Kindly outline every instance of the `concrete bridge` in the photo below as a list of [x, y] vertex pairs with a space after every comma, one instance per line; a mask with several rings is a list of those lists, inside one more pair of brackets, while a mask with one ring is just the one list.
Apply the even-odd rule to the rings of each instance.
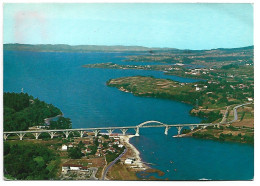
[[177, 128], [179, 136], [183, 127], [189, 127], [193, 131], [196, 127], [200, 127], [205, 128], [208, 126], [219, 126], [219, 124], [206, 123], [200, 124], [165, 124], [161, 122], [157, 121], [146, 121], [136, 126], [116, 127], [111, 127], [91, 128], [87, 128], [69, 129], [65, 129], [45, 130], [25, 131], [16, 131], [4, 132], [4, 140], [8, 140], [7, 139], [10, 134], [16, 134], [22, 141], [26, 134], [31, 134], [36, 138], [34, 139], [38, 139], [41, 134], [45, 133], [49, 134], [51, 139], [53, 139], [55, 135], [55, 134], [59, 133], [64, 134], [65, 138], [68, 138], [70, 134], [74, 134], [74, 132], [78, 133], [82, 138], [85, 132], [94, 132], [95, 136], [96, 137], [101, 130], [103, 130], [107, 131], [109, 135], [113, 133], [113, 131], [117, 129], [121, 131], [122, 135], [126, 135], [127, 130], [132, 129], [134, 129], [136, 133], [134, 134], [139, 137], [140, 133], [139, 132], [140, 128], [149, 128], [164, 127], [165, 129], [165, 135], [168, 135], [168, 130], [173, 127]]
[[[117, 129], [121, 130], [122, 134], [122, 135], [126, 135], [127, 130], [132, 129], [136, 131], [135, 135], [137, 136], [141, 135], [139, 133], [140, 128], [164, 127], [165, 127], [165, 135], [168, 135], [168, 130], [173, 127], [177, 128], [179, 136], [183, 127], [189, 127], [192, 131], [196, 128], [200, 127], [205, 128], [209, 126], [219, 127], [220, 125], [225, 123], [226, 122], [223, 122], [227, 114], [228, 109], [228, 107], [224, 117], [220, 123], [214, 123], [216, 124], [211, 123], [189, 124], [165, 124], [161, 122], [157, 121], [147, 121], [140, 124], [136, 126], [118, 127], [112, 127], [90, 128], [68, 129], [43, 130], [29, 131], [18, 131], [4, 132], [4, 140], [8, 140], [7, 139], [10, 134], [17, 134], [21, 141], [26, 134], [30, 134], [34, 135], [35, 139], [38, 139], [41, 134], [45, 133], [49, 134], [51, 139], [53, 139], [54, 135], [58, 133], [63, 133], [66, 138], [68, 138], [71, 133], [77, 132], [80, 136], [82, 138], [85, 132], [90, 132], [90, 131], [94, 132], [95, 136], [96, 137], [101, 130], [105, 130], [107, 131], [109, 135], [113, 133], [113, 131]], [[252, 102], [248, 102], [250, 103], [246, 103], [238, 105], [233, 108], [234, 112], [234, 119], [231, 121], [226, 123], [229, 124], [232, 123], [236, 121], [238, 117], [237, 114], [237, 109], [240, 107], [250, 104], [252, 104]]]

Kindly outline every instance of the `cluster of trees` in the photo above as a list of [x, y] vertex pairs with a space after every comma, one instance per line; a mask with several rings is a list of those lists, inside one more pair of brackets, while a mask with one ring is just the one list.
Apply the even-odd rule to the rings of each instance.
[[[68, 151], [68, 156], [73, 159], [79, 159], [84, 155], [81, 151], [84, 149], [84, 145], [82, 141], [80, 141], [76, 147], [69, 148]], [[93, 155], [97, 152], [97, 148], [99, 143], [98, 144], [98, 139], [97, 137], [94, 141], [94, 145], [93, 146], [89, 146], [90, 150], [91, 148], [91, 153], [87, 154], [88, 155]]]
[[240, 67], [236, 64], [228, 64], [230, 65], [225, 65], [221, 67], [221, 69], [225, 69], [226, 70], [227, 69], [236, 68], [236, 69]]
[[191, 132], [191, 129], [184, 129], [180, 132], [183, 134], [186, 134]]
[[204, 133], [200, 132], [196, 132], [191, 135], [194, 137], [206, 139], [217, 139], [214, 135], [208, 132], [202, 132]]
[[56, 121], [52, 120], [53, 121], [50, 121], [49, 129], [71, 129], [72, 127], [72, 123], [70, 119], [71, 118], [59, 117]]
[[63, 113], [59, 110], [59, 109], [51, 104], [48, 104], [44, 102], [39, 100], [38, 98], [34, 99], [31, 95], [30, 97], [27, 93], [12, 93], [6, 92], [8, 93], [4, 93], [4, 131], [11, 131], [28, 130], [28, 128], [32, 126], [43, 125], [44, 123], [44, 119], [47, 118], [56, 116]]
[[200, 122], [203, 123], [210, 123], [219, 119], [223, 117], [223, 116], [218, 109], [217, 111], [213, 111], [207, 112], [200, 111], [196, 113], [191, 113], [191, 115], [197, 116], [201, 118], [205, 118]]
[[234, 135], [231, 133], [227, 134], [221, 133], [219, 136], [219, 137], [214, 136], [211, 132], [207, 131], [209, 132], [196, 132], [191, 135], [194, 137], [205, 139], [209, 139], [221, 141], [228, 141], [239, 142], [243, 142], [251, 144], [255, 143], [254, 142], [254, 135], [250, 135], [248, 134], [242, 135], [240, 132], [238, 135]]
[[75, 147], [69, 148], [68, 153], [69, 157], [73, 159], [80, 159], [83, 155], [82, 151], [81, 153], [81, 148], [79, 146]]
[[58, 169], [58, 156], [53, 151], [49, 149], [45, 146], [41, 144], [11, 144], [8, 142], [4, 142], [4, 173], [5, 177], [20, 180], [44, 180], [55, 179]]

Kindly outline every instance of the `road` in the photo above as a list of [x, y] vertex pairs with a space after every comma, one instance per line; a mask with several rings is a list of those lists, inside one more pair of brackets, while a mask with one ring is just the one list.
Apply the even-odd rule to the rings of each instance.
[[113, 161], [107, 166], [103, 173], [101, 180], [105, 180], [106, 175], [108, 171], [121, 157], [127, 152], [127, 148], [125, 148], [123, 152]]
[[230, 106], [228, 106], [222, 119], [220, 123], [221, 124], [225, 124], [227, 120], [227, 114], [228, 116]]
[[251, 102], [249, 103], [247, 103], [239, 105], [233, 108], [234, 114], [234, 119], [229, 123], [231, 123], [235, 122], [238, 118], [237, 113], [237, 108], [238, 108], [242, 106], [248, 105], [249, 104], [253, 104]]

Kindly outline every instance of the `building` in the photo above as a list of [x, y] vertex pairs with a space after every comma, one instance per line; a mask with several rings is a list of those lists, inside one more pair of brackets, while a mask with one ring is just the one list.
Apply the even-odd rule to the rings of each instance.
[[34, 130], [47, 129], [49, 127], [47, 126], [33, 126], [28, 128], [30, 129], [28, 130]]
[[63, 144], [61, 150], [63, 151], [67, 151], [68, 147], [68, 146], [64, 144], [64, 146]]
[[87, 153], [91, 153], [92, 152], [90, 148], [88, 148], [84, 151]]
[[73, 164], [63, 164], [62, 167], [62, 172], [66, 172], [65, 173], [69, 171], [89, 171], [88, 168], [81, 165]]
[[133, 164], [134, 160], [133, 162], [133, 159], [129, 159], [128, 157], [125, 161], [125, 164]]
[[113, 153], [117, 151], [113, 148], [111, 147], [107, 150]]

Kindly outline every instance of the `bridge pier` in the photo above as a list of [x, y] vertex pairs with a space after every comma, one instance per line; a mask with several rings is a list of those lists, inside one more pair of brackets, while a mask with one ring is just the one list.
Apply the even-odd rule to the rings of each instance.
[[126, 136], [126, 131], [129, 129], [120, 129], [124, 136], [125, 134]]
[[84, 131], [80, 131], [80, 137], [82, 138], [84, 134]]
[[93, 130], [94, 134], [95, 132], [95, 137], [97, 137], [97, 136], [100, 131], [101, 130]]
[[38, 138], [41, 133], [33, 133], [33, 134], [35, 137], [35, 139], [39, 139]]
[[26, 133], [16, 133], [20, 139], [21, 140], [23, 140], [23, 138], [25, 134]]
[[192, 125], [188, 127], [191, 129], [189, 130], [193, 131], [195, 127]]
[[52, 140], [56, 132], [49, 132], [49, 134], [51, 138]]
[[110, 136], [114, 130], [112, 129], [108, 129], [107, 131]]
[[165, 129], [165, 135], [168, 135], [168, 131], [170, 127], [166, 126]]
[[67, 139], [70, 133], [69, 131], [65, 131], [63, 132], [65, 135], [66, 139]]
[[179, 136], [183, 127], [179, 126], [177, 127], [178, 133]]
[[7, 136], [8, 138], [9, 134], [4, 134], [3, 137], [4, 135], [4, 140], [7, 140]]
[[139, 127], [135, 128], [136, 133], [135, 136], [139, 136]]

